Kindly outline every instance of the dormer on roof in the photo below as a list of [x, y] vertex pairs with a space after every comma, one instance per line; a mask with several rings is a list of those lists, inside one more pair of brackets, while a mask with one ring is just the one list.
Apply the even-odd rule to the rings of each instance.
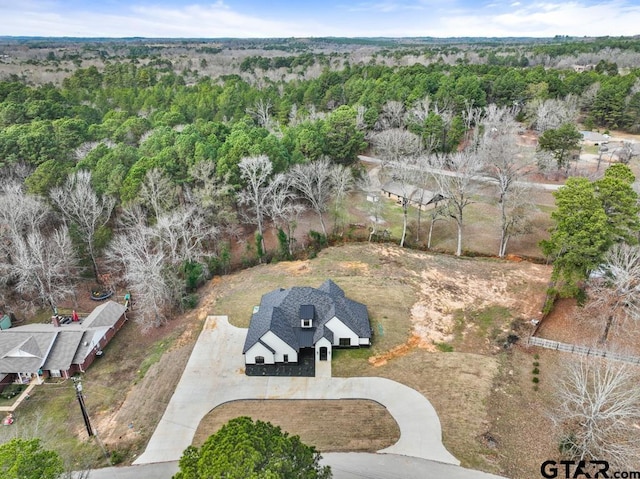
[[302, 304], [304, 305], [300, 305], [299, 312], [299, 316], [301, 323], [301, 328], [309, 328], [313, 327], [313, 321], [315, 314], [315, 310], [314, 305], [306, 304]]

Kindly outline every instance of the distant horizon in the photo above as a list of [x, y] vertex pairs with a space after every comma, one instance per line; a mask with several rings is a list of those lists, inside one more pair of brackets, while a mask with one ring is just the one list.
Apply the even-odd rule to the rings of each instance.
[[403, 37], [381, 36], [323, 36], [285, 37], [157, 37], [135, 36], [61, 36], [27, 35], [0, 35], [0, 39], [33, 40], [145, 40], [163, 40], [174, 41], [195, 40], [218, 41], [241, 40], [253, 41], [268, 40], [333, 40], [392, 40], [396, 41], [405, 40], [426, 40], [430, 39], [439, 40], [512, 40], [576, 40], [609, 38], [614, 39], [627, 39], [640, 38], [640, 34], [635, 35], [610, 35], [596, 36], [586, 35], [582, 36], [566, 35], [557, 35], [545, 37], [523, 36], [452, 36], [445, 37], [427, 36], [407, 36]]
[[124, 39], [129, 38], [164, 39], [337, 38], [530, 38], [632, 36], [640, 34], [640, 0], [354, 0], [308, 0], [303, 3], [296, 0], [204, 0], [0, 0], [3, 21], [0, 27], [0, 36], [8, 37]]

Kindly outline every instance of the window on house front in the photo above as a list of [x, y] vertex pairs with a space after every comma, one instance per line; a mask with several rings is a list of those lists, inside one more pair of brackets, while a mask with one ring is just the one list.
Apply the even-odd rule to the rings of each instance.
[[339, 341], [339, 345], [342, 346], [349, 346], [351, 345], [351, 341], [350, 338], [340, 338]]
[[287, 354], [285, 354], [284, 356], [283, 354], [283, 359], [284, 363], [288, 363], [289, 362], [289, 358]]
[[305, 328], [310, 328], [312, 325], [312, 320], [310, 319], [303, 319], [302, 322], [302, 327]]
[[265, 360], [266, 359], [262, 356], [256, 356], [255, 359], [255, 363], [258, 364], [264, 364]]

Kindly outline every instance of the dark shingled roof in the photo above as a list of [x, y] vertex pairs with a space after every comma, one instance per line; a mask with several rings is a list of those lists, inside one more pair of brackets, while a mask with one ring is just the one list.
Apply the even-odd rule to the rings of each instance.
[[[293, 287], [289, 289], [279, 289], [266, 294], [262, 298], [258, 311], [253, 314], [243, 349], [244, 354], [263, 337], [269, 330], [298, 352], [301, 348], [313, 346], [320, 338], [325, 337], [331, 341], [333, 337], [332, 332], [323, 326], [335, 315], [362, 338], [371, 338], [371, 332], [367, 309], [365, 305], [346, 298], [343, 290], [331, 280], [326, 280], [319, 288], [305, 287]], [[301, 307], [312, 305], [315, 311], [313, 321], [313, 328], [300, 328]]]

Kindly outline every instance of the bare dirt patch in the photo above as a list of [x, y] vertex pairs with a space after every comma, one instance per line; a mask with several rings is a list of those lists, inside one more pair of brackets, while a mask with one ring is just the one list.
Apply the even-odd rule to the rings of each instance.
[[200, 446], [212, 434], [216, 432], [228, 421], [238, 416], [249, 416], [253, 419], [272, 423], [292, 435], [299, 435], [303, 443], [315, 446], [320, 452], [374, 452], [394, 444], [400, 438], [400, 430], [394, 419], [383, 406], [375, 402], [366, 400], [252, 400], [229, 402], [214, 409], [203, 418], [194, 436], [193, 445]]

